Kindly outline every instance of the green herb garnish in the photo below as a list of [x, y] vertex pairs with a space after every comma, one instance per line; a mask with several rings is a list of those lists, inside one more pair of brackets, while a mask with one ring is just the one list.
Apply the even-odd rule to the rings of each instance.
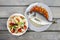
[[13, 29], [16, 29], [18, 27], [14, 26], [13, 25]]
[[24, 22], [20, 22], [20, 26], [24, 26]]

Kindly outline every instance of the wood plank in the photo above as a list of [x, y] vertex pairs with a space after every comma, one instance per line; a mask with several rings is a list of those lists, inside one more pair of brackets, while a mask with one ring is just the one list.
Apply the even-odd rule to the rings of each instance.
[[[2, 31], [0, 32], [4, 34], [0, 34], [0, 39], [2, 39], [6, 40], [4, 39], [9, 40], [7, 39], [12, 40], [60, 40], [60, 32], [28, 32], [21, 36], [17, 37], [18, 36], [13, 36], [7, 31]], [[5, 32], [6, 32], [6, 33], [5, 34]]]
[[[51, 25], [46, 31], [49, 30], [47, 31], [51, 30], [54, 31], [55, 30], [60, 30], [60, 19], [57, 19], [56, 21], [57, 23]], [[7, 25], [6, 27], [7, 19], [0, 19], [0, 30], [7, 30]], [[60, 31], [59, 31], [59, 32], [60, 32]]]
[[0, 30], [7, 30], [7, 25], [6, 27], [7, 23], [7, 19], [2, 20], [4, 19], [0, 19]]
[[[0, 17], [8, 17], [14, 13], [18, 12], [24, 14], [25, 11], [27, 7], [0, 7], [0, 14], [1, 12]], [[51, 10], [53, 15], [53, 18], [60, 18], [60, 7], [50, 7]]]
[[60, 0], [0, 0], [0, 5], [28, 5], [32, 3], [39, 2], [45, 3], [46, 4], [50, 6], [60, 6]]
[[1, 12], [0, 17], [8, 17], [14, 13], [17, 13], [18, 12], [22, 14], [24, 13], [26, 7], [0, 7], [0, 14]]
[[20, 37], [19, 38], [19, 39], [24, 40], [56, 40], [60, 39], [59, 35], [60, 35], [58, 32], [31, 32], [27, 33], [24, 35]]

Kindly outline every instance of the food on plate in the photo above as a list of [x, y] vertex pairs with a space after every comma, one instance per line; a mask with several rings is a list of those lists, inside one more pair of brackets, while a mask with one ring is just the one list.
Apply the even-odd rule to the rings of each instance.
[[29, 19], [31, 23], [32, 24], [37, 27], [43, 26], [44, 25], [40, 24], [40, 20], [36, 20], [35, 18], [31, 18]]
[[51, 23], [49, 22], [43, 21], [42, 19], [35, 17], [33, 18], [31, 18], [29, 19], [31, 23], [32, 24], [37, 27], [48, 25]]
[[8, 20], [8, 24], [7, 27], [8, 25], [8, 29], [13, 35], [13, 33], [16, 34], [24, 33], [26, 31], [28, 26], [27, 27], [27, 22], [26, 18], [22, 15], [18, 15], [20, 14], [11, 16], [10, 17]]
[[48, 16], [49, 18], [48, 13], [45, 8], [43, 8], [39, 6], [36, 5], [34, 6], [30, 9], [30, 13], [35, 12], [37, 12], [41, 14], [48, 20]]
[[25, 13], [26, 18], [28, 19], [29, 25], [29, 29], [34, 30], [32, 31], [40, 32], [45, 30], [49, 28], [52, 23], [52, 19], [53, 21], [52, 17], [53, 19], [52, 14], [52, 13], [49, 7], [43, 3], [36, 2], [38, 3], [33, 3], [30, 5], [29, 6], [26, 10]]

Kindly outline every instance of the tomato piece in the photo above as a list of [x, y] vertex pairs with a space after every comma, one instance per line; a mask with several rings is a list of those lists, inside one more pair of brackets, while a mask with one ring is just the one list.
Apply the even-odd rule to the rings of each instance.
[[12, 33], [16, 32], [15, 31], [15, 29], [11, 30]]
[[12, 26], [17, 25], [19, 24], [11, 23], [9, 24]]
[[27, 27], [25, 24], [24, 27], [25, 31]]
[[10, 23], [11, 26], [15, 25], [13, 24], [15, 23]]
[[22, 32], [22, 29], [20, 28], [19, 27], [18, 32]]

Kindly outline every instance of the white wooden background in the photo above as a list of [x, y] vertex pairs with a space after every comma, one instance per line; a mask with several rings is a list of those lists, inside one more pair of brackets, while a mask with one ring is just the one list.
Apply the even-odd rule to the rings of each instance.
[[[0, 40], [60, 40], [60, 0], [0, 0]], [[41, 2], [47, 4], [50, 8], [53, 14], [53, 21], [54, 19], [57, 23], [52, 24], [48, 29], [42, 32], [35, 32], [30, 30], [26, 31], [28, 32], [26, 33], [22, 36], [18, 37], [12, 36], [8, 31], [6, 27], [6, 22], [9, 16], [16, 12], [20, 12], [20, 13], [24, 14], [24, 13], [26, 9], [31, 3], [35, 3], [36, 2]]]

